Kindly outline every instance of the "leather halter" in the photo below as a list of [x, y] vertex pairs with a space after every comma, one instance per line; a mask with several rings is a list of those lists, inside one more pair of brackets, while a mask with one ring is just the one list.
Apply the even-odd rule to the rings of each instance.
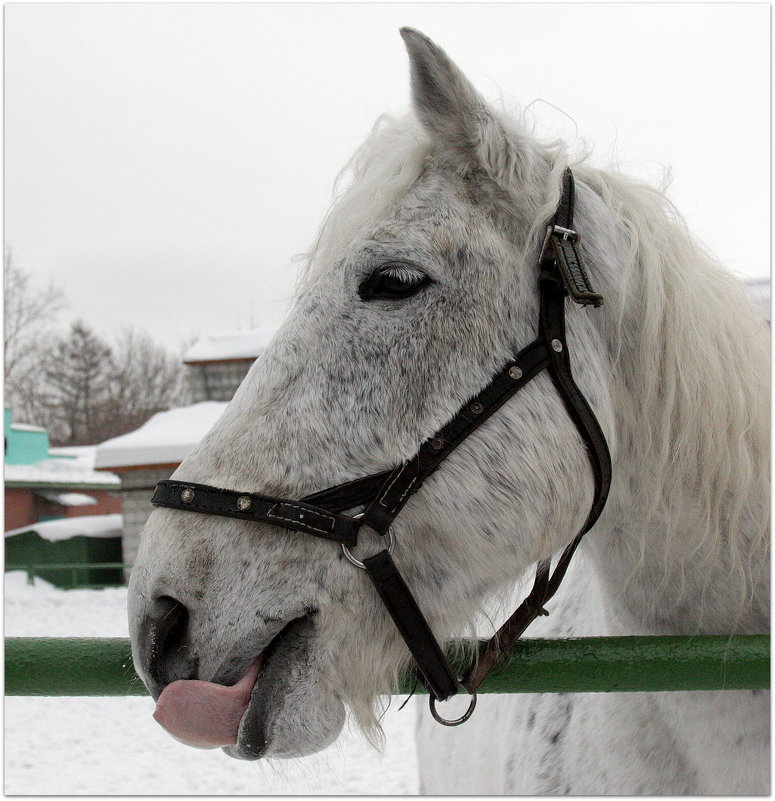
[[[422, 444], [416, 455], [396, 468], [325, 489], [297, 501], [173, 480], [159, 482], [151, 503], [158, 506], [267, 523], [339, 542], [348, 558], [366, 571], [415, 660], [418, 676], [428, 689], [434, 718], [447, 725], [462, 723], [472, 712], [477, 688], [499, 660], [506, 656], [514, 642], [537, 616], [548, 613], [543, 607], [556, 592], [581, 539], [596, 522], [606, 502], [611, 480], [611, 460], [605, 437], [592, 410], [573, 380], [565, 335], [565, 297], [569, 294], [578, 304], [600, 306], [604, 299], [592, 290], [577, 244], [579, 238], [573, 227], [575, 189], [571, 170], [564, 170], [561, 200], [546, 234], [539, 259], [540, 312], [538, 337], [517, 354], [476, 397], [470, 399], [439, 432]], [[547, 370], [586, 447], [595, 480], [595, 495], [584, 526], [560, 555], [553, 573], [549, 559], [538, 562], [533, 590], [484, 648], [464, 679], [456, 676], [392, 558], [392, 523], [409, 499], [450, 453], [506, 402], [543, 370]], [[383, 537], [389, 536], [391, 545], [359, 563], [349, 552], [364, 525]], [[445, 721], [435, 712], [435, 702], [455, 695], [461, 686], [474, 696], [467, 714], [455, 721]], [[363, 513], [353, 517], [342, 512], [365, 505]]]

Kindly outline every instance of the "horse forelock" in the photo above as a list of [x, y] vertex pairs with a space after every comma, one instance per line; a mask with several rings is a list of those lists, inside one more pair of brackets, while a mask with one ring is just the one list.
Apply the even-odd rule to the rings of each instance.
[[368, 137], [355, 151], [341, 170], [335, 182], [333, 202], [324, 218], [314, 242], [308, 250], [296, 258], [302, 263], [297, 291], [302, 292], [313, 283], [322, 271], [345, 253], [357, 232], [363, 227], [384, 216], [420, 175], [426, 158], [431, 151], [431, 141], [415, 116], [410, 114], [398, 119], [386, 114], [377, 119]]
[[[337, 261], [347, 250], [356, 234], [388, 213], [421, 175], [429, 157], [434, 151], [434, 144], [415, 114], [411, 112], [399, 117], [384, 114], [377, 119], [368, 137], [354, 152], [337, 177], [332, 201], [311, 247], [295, 258], [301, 264], [297, 289], [300, 294], [310, 286], [325, 269]], [[517, 200], [529, 200], [531, 212], [527, 231], [521, 231], [527, 250], [543, 237], [546, 221], [552, 216], [559, 200], [562, 174], [568, 162], [567, 147], [562, 141], [542, 142], [530, 135], [534, 123], [527, 112], [515, 107], [510, 113], [489, 109], [498, 123], [498, 136], [492, 134], [482, 143], [491, 163], [499, 164], [500, 186], [507, 198], [501, 209], [504, 214], [515, 213], [507, 206]], [[464, 169], [469, 166], [462, 162], [458, 165]]]

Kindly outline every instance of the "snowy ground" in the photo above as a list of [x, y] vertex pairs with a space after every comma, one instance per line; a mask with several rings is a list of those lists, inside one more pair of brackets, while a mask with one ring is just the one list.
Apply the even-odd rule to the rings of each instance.
[[[375, 752], [356, 731], [346, 730], [332, 747], [315, 757], [291, 761], [245, 762], [229, 758], [219, 750], [202, 752], [176, 742], [152, 719], [153, 701], [147, 697], [85, 698], [44, 698], [10, 697], [5, 699], [5, 794], [24, 795], [159, 795], [318, 795], [417, 794], [417, 769], [414, 745], [414, 725], [418, 700], [412, 698], [401, 713], [397, 709], [402, 699], [396, 697], [384, 720], [386, 739], [384, 754]], [[125, 588], [62, 591], [38, 579], [33, 587], [26, 584], [26, 574], [18, 572], [5, 574], [5, 636], [127, 636]]]

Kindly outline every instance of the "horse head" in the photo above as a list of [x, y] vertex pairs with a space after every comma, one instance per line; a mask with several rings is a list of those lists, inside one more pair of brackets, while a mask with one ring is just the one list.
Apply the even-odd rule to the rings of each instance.
[[[289, 316], [249, 373], [219, 421], [174, 473], [173, 480], [294, 499], [403, 464], [536, 335], [539, 318], [537, 261], [561, 193], [567, 158], [562, 147], [540, 143], [524, 125], [490, 108], [446, 54], [416, 30], [403, 29], [411, 67], [413, 115], [379, 124], [352, 162], [353, 181], [322, 225]], [[158, 507], [147, 521], [130, 584], [130, 627], [135, 665], [159, 705], [157, 715], [179, 739], [244, 758], [303, 756], [322, 749], [337, 737], [348, 705], [367, 734], [376, 732], [375, 699], [388, 692], [409, 661], [408, 649], [364, 573], [352, 567], [337, 544], [278, 525]], [[394, 524], [395, 562], [439, 641], [471, 630], [473, 618], [495, 594], [508, 592], [529, 567], [565, 547], [585, 523], [596, 490], [585, 444], [546, 372], [542, 373], [468, 438], [409, 500]], [[616, 404], [640, 379], [612, 387], [613, 368], [623, 349], [637, 349], [637, 304], [625, 303], [625, 287], [635, 268], [628, 238], [601, 196], [583, 181], [577, 187], [576, 210], [585, 262], [606, 303], [593, 313], [569, 303], [567, 322], [574, 376], [599, 420], [616, 462], [617, 439], [631, 437], [617, 425]], [[378, 548], [373, 534], [365, 533], [358, 547], [359, 559]]]

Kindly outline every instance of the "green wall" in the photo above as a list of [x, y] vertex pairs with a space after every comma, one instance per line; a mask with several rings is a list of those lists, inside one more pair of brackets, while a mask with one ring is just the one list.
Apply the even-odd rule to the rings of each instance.
[[29, 530], [12, 536], [5, 537], [5, 570], [16, 569], [29, 566], [42, 565], [34, 568], [34, 574], [61, 588], [72, 588], [120, 585], [124, 583], [122, 568], [98, 568], [99, 563], [122, 563], [121, 537], [106, 537], [100, 538], [78, 535], [65, 540], [51, 542], [41, 537], [35, 530], [35, 524], [31, 524]]

